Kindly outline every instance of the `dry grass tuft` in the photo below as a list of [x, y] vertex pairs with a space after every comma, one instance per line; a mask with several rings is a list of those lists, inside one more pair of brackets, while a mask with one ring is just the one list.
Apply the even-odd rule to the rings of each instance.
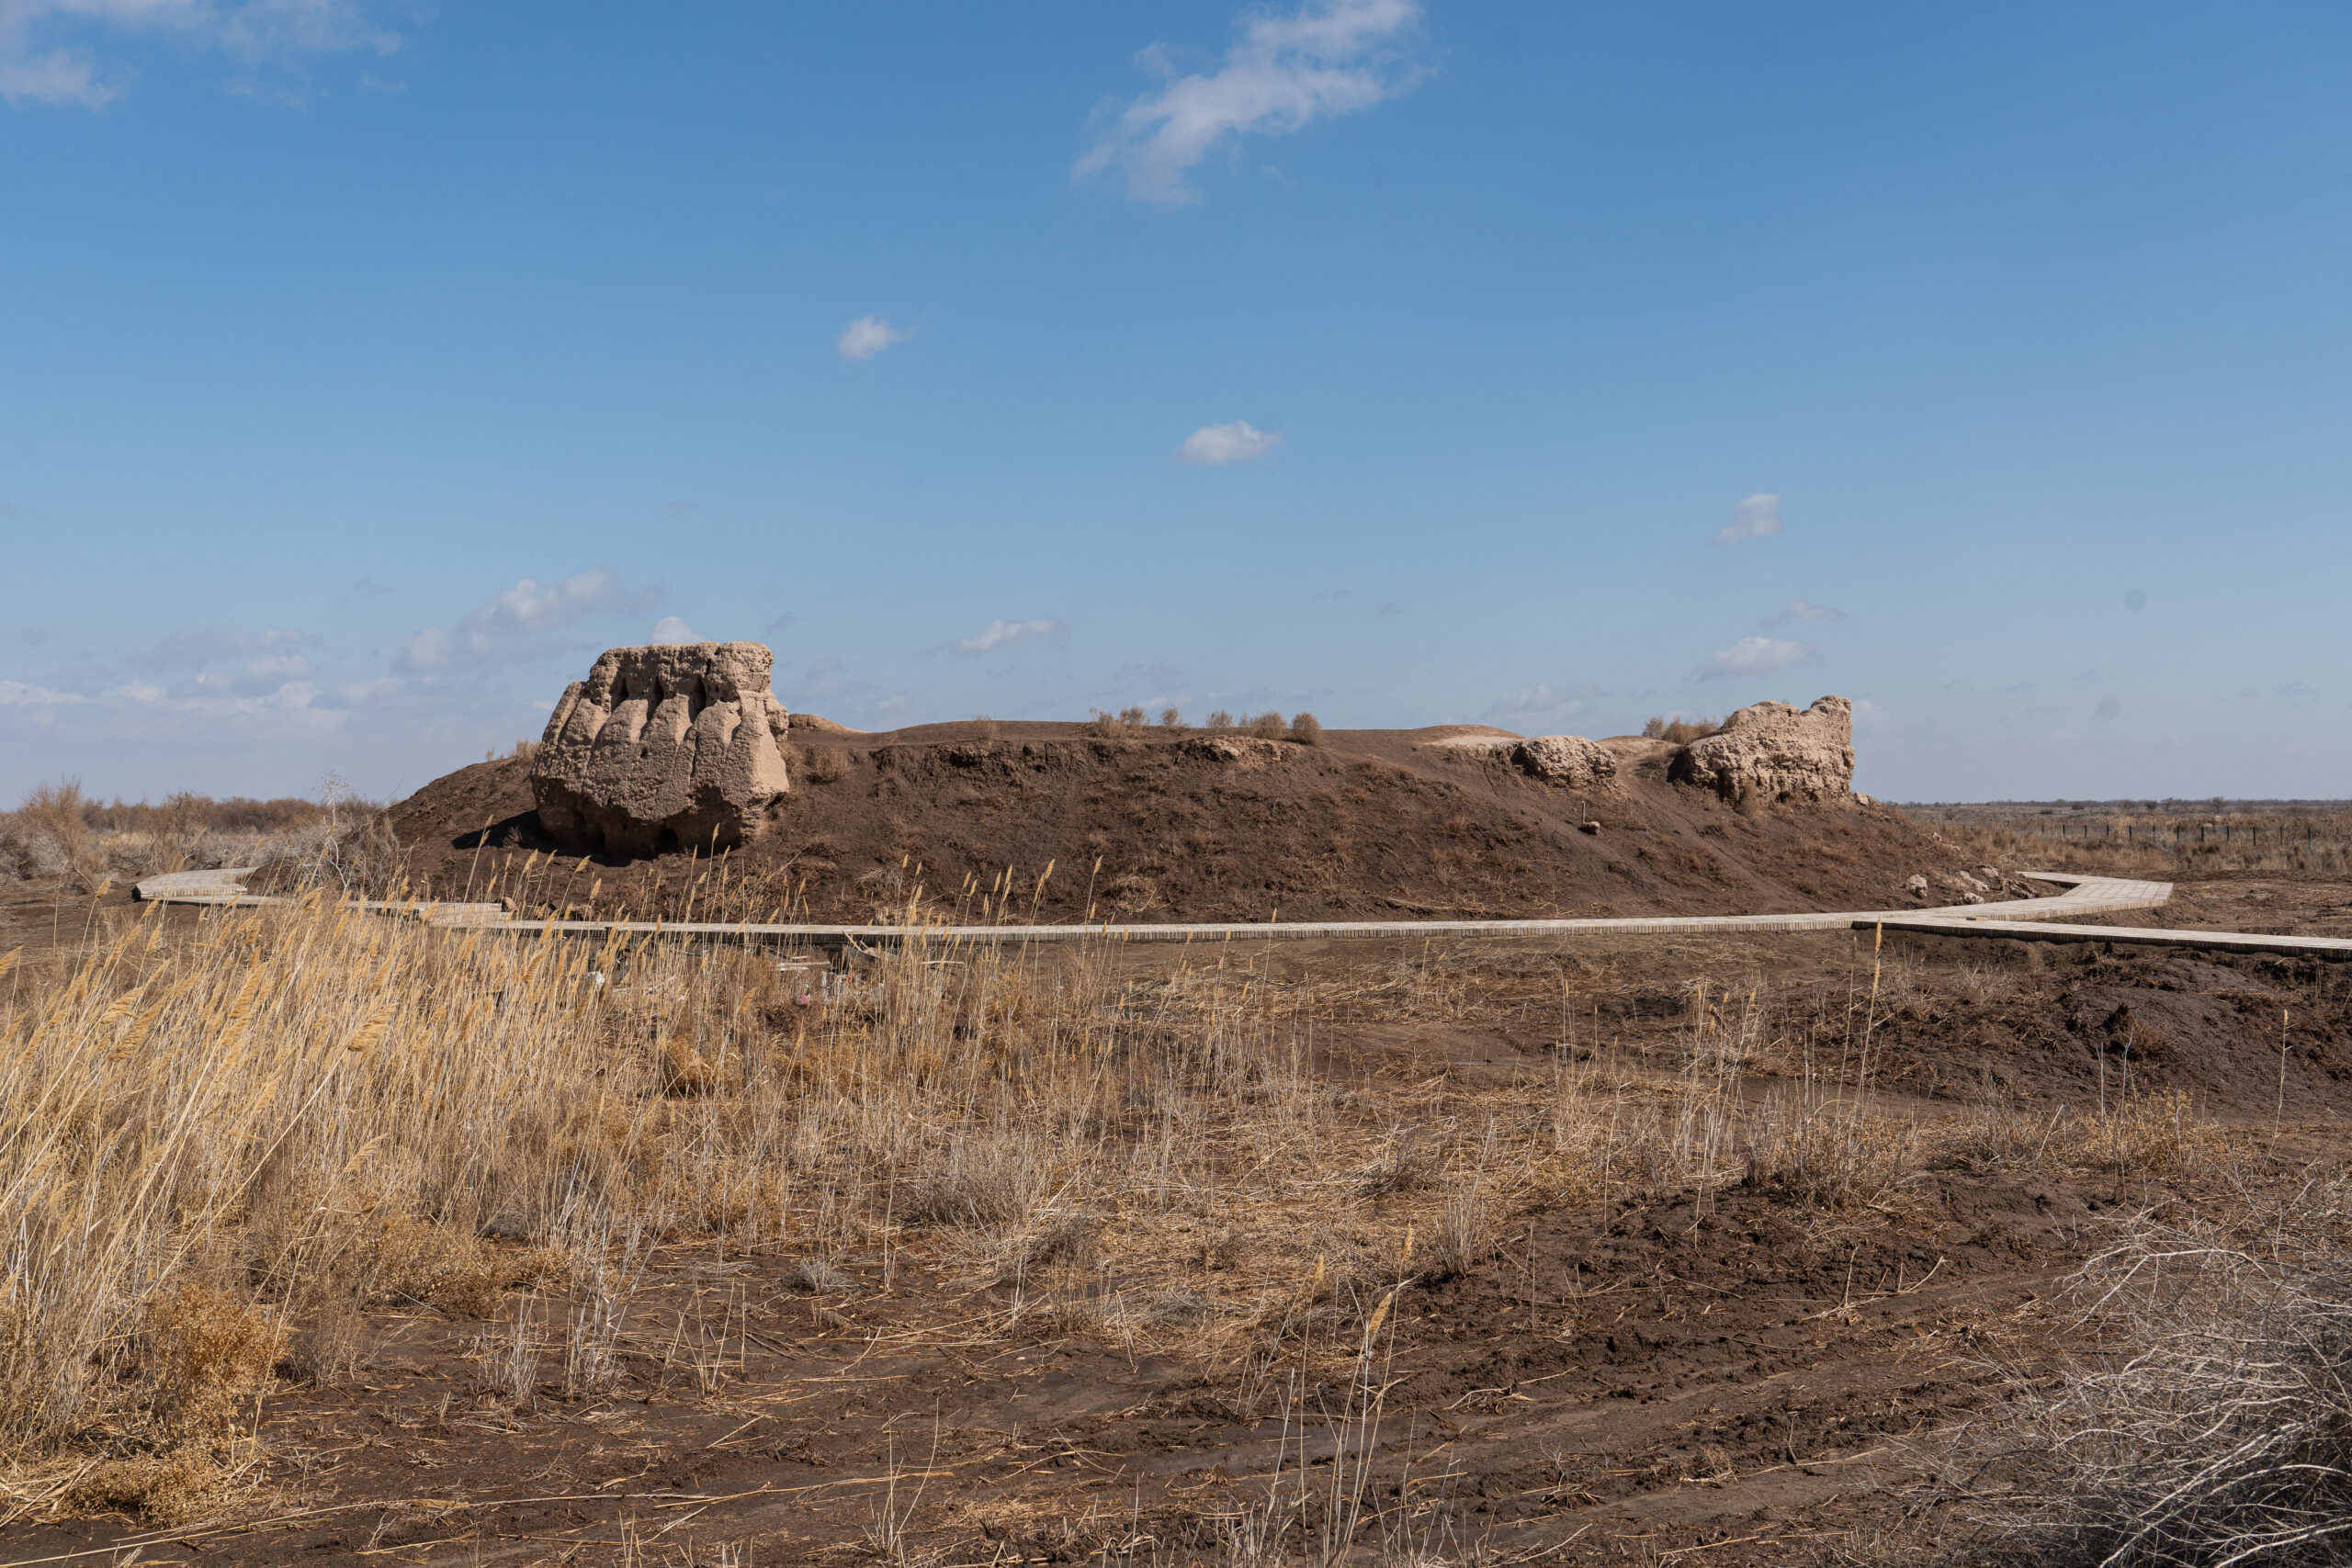
[[2233, 1235], [2205, 1220], [2167, 1225], [2143, 1216], [2127, 1224], [2068, 1281], [2078, 1325], [2098, 1344], [2050, 1376], [2002, 1368], [2007, 1396], [1989, 1415], [1951, 1434], [1936, 1461], [1995, 1537], [2002, 1562], [2221, 1563], [2247, 1562], [2340, 1562], [2352, 1555], [2352, 1265], [2333, 1228], [2346, 1193], [2335, 1185], [2299, 1194], [2257, 1235]]

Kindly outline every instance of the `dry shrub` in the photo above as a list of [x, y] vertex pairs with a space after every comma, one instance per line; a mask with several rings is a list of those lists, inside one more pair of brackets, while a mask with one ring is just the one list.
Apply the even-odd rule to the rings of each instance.
[[1293, 740], [1307, 746], [1318, 746], [1322, 744], [1323, 732], [1320, 723], [1311, 712], [1302, 712], [1293, 716], [1290, 725], [1290, 736]]
[[1100, 1221], [1094, 1214], [1081, 1211], [1048, 1211], [1018, 1226], [1007, 1236], [995, 1262], [999, 1277], [1021, 1280], [1033, 1272], [1051, 1269], [1083, 1269], [1099, 1258]]
[[1422, 1276], [1438, 1280], [1473, 1271], [1494, 1255], [1496, 1230], [1492, 1165], [1496, 1159], [1495, 1130], [1489, 1126], [1487, 1140], [1472, 1165], [1456, 1167], [1449, 1172], [1428, 1252], [1415, 1260]]
[[2028, 1106], [1987, 1071], [1980, 1075], [1979, 1089], [1964, 1115], [1944, 1125], [1934, 1162], [1938, 1167], [1964, 1169], [1978, 1174], [1999, 1168], [2041, 1168], [2055, 1140], [2062, 1145], [2066, 1111], [2062, 1105], [2043, 1111]]
[[784, 1274], [783, 1281], [786, 1289], [798, 1292], [813, 1294], [838, 1293], [855, 1289], [855, 1282], [826, 1258], [813, 1255], [800, 1260]]
[[1235, 722], [1233, 716], [1228, 711], [1220, 708], [1212, 711], [1205, 722], [1205, 727], [1214, 729], [1233, 728]]
[[911, 1223], [977, 1228], [1001, 1228], [1020, 1224], [1043, 1204], [1049, 1192], [1049, 1170], [1032, 1139], [1002, 1132], [956, 1133], [936, 1164], [910, 1180], [905, 1193], [905, 1214]]
[[1915, 1122], [1883, 1113], [1860, 1097], [1806, 1103], [1802, 1098], [1770, 1095], [1748, 1131], [1746, 1178], [1749, 1185], [1781, 1192], [1804, 1203], [1835, 1210], [1882, 1204], [1917, 1174], [1919, 1163], [1919, 1131]]
[[1128, 913], [1147, 913], [1166, 908], [1169, 901], [1154, 879], [1137, 873], [1124, 873], [1104, 882], [1102, 890], [1102, 900], [1114, 908]]
[[1442, 1171], [1442, 1163], [1435, 1151], [1417, 1142], [1405, 1133], [1392, 1134], [1382, 1149], [1378, 1157], [1360, 1169], [1351, 1180], [1351, 1189], [1358, 1197], [1375, 1198], [1419, 1191], [1434, 1184]]
[[370, 1336], [359, 1304], [342, 1292], [322, 1291], [313, 1293], [297, 1317], [277, 1370], [288, 1378], [322, 1386], [334, 1386], [350, 1380], [368, 1359]]
[[1270, 710], [1255, 716], [1248, 722], [1247, 728], [1251, 735], [1261, 739], [1280, 740], [1285, 733], [1285, 725], [1280, 714]]
[[2193, 1099], [2184, 1091], [2169, 1090], [2150, 1094], [2134, 1094], [2106, 1113], [2096, 1112], [2077, 1118], [2068, 1156], [2070, 1163], [2119, 1174], [2175, 1178], [2191, 1173], [2225, 1148], [2220, 1128], [2196, 1115]]
[[30, 791], [20, 804], [5, 836], [6, 852], [21, 875], [67, 876], [85, 890], [94, 890], [101, 878], [102, 862], [85, 815], [93, 804], [83, 795], [78, 781], [67, 779], [55, 785], [40, 785]]
[[1159, 723], [1163, 728], [1175, 729], [1182, 728], [1181, 710], [1173, 705], [1163, 708], [1159, 716]]
[[2067, 1283], [2078, 1326], [2097, 1346], [2049, 1373], [2004, 1368], [2005, 1399], [1986, 1416], [1949, 1435], [1936, 1460], [1995, 1537], [1998, 1560], [2064, 1563], [2338, 1563], [2352, 1560], [2352, 1261], [2324, 1227], [2346, 1195], [2336, 1186], [2299, 1195], [2261, 1235], [2233, 1235], [2206, 1219], [2171, 1226], [2143, 1216], [2126, 1224]]
[[143, 1416], [110, 1446], [116, 1450], [74, 1481], [70, 1499], [76, 1508], [125, 1508], [167, 1523], [202, 1513], [244, 1459], [250, 1430], [243, 1417], [258, 1415], [254, 1400], [277, 1358], [280, 1335], [266, 1315], [234, 1297], [190, 1278], [149, 1303], [141, 1327], [118, 1359], [119, 1374], [140, 1388], [136, 1405]]
[[812, 783], [826, 784], [836, 782], [849, 773], [853, 759], [848, 749], [840, 746], [805, 745], [798, 749], [799, 773]]
[[2219, 1126], [2200, 1114], [2192, 1097], [2180, 1089], [2132, 1094], [2109, 1109], [2028, 1106], [1987, 1077], [1966, 1113], [1937, 1130], [1935, 1165], [1979, 1173], [2000, 1168], [2046, 1170], [2053, 1168], [2170, 1179], [2191, 1175], [2227, 1151], [2227, 1141]]

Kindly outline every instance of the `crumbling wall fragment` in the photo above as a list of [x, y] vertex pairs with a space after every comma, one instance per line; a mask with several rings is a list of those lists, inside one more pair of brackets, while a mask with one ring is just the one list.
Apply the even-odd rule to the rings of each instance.
[[1849, 795], [1854, 757], [1851, 742], [1851, 705], [1842, 697], [1826, 694], [1803, 712], [1789, 704], [1767, 701], [1734, 712], [1718, 733], [1691, 741], [1673, 761], [1669, 776], [1679, 782], [1711, 789], [1728, 801], [1818, 800]]
[[566, 849], [639, 854], [734, 847], [756, 836], [769, 804], [789, 788], [786, 766], [776, 739], [787, 729], [787, 715], [771, 692], [772, 652], [755, 642], [618, 647], [598, 657], [586, 681], [571, 682], [558, 704], [532, 763], [531, 782], [542, 828]]

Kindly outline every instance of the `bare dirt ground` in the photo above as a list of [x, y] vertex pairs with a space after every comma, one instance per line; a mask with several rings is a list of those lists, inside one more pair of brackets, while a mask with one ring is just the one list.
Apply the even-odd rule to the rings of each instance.
[[[260, 1399], [257, 1448], [229, 1504], [175, 1529], [130, 1510], [6, 1526], [5, 1561], [168, 1562], [1172, 1563], [1251, 1561], [1249, 1532], [1298, 1490], [1310, 1528], [1356, 1486], [1364, 1501], [1349, 1561], [1831, 1562], [1961, 1548], [1970, 1528], [1919, 1465], [1937, 1431], [1983, 1404], [2003, 1361], [2032, 1365], [2064, 1338], [2052, 1289], [2113, 1217], [2155, 1205], [2242, 1208], [2346, 1159], [2340, 1121], [2352, 1095], [2352, 970], [2277, 961], [2060, 947], [1839, 936], [1577, 944], [1285, 944], [1204, 954], [1142, 949], [1096, 955], [1136, 995], [1212, 963], [1296, 1055], [1299, 1075], [1199, 1165], [1000, 1247], [884, 1202], [822, 1254], [681, 1230], [655, 1247], [606, 1390], [564, 1394], [565, 1292], [530, 1248], [503, 1244], [500, 1287], [464, 1302], [379, 1301], [350, 1325], [352, 1370], [330, 1378], [286, 1368]], [[1736, 1111], [1867, 1090], [1873, 1134], [1910, 1139], [1879, 1181], [1835, 1196], [1809, 1190], [1790, 1160], [1708, 1179], [1674, 1143], [1702, 1075]], [[127, 918], [54, 893], [8, 905], [0, 947]], [[856, 1004], [861, 971], [831, 984], [803, 969], [768, 999], [772, 1033]], [[2156, 1106], [2129, 1153], [2086, 1132], [2094, 1106]], [[2324, 909], [2336, 890], [2289, 888], [2285, 908]], [[1563, 1153], [1555, 1164], [1502, 1156], [1530, 1140]], [[1647, 1142], [1600, 1131], [1656, 1112]]]
[[[936, 724], [884, 735], [793, 730], [792, 789], [758, 842], [729, 857], [725, 874], [687, 856], [548, 860], [520, 756], [473, 765], [430, 784], [390, 811], [414, 886], [449, 897], [495, 883], [532, 909], [682, 909], [690, 892], [707, 918], [850, 921], [901, 916], [919, 888], [930, 907], [1016, 919], [1224, 919], [1729, 914], [1912, 906], [1956, 901], [1963, 852], [1939, 845], [1897, 811], [1845, 801], [1743, 810], [1665, 777], [1676, 747], [1632, 739], [1618, 779], [1578, 791], [1532, 779], [1501, 762], [1429, 744], [1476, 728], [1324, 732], [1318, 746], [1142, 728], [1101, 735], [1079, 724]], [[1933, 894], [1916, 897], [1904, 884], [1918, 872], [1934, 878]], [[527, 859], [536, 880], [514, 880]]]

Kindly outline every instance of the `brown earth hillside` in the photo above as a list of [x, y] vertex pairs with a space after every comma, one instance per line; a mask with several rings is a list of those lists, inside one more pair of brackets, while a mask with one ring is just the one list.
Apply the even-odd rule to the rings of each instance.
[[791, 786], [754, 844], [724, 857], [556, 857], [534, 814], [526, 758], [482, 762], [435, 781], [390, 811], [413, 884], [446, 897], [496, 889], [525, 906], [682, 916], [687, 904], [710, 918], [856, 920], [900, 915], [919, 888], [930, 912], [1019, 919], [1195, 919], [1480, 918], [1767, 912], [1915, 906], [1905, 880], [1925, 871], [1938, 885], [1926, 902], [1944, 902], [1955, 855], [1895, 811], [1856, 799], [1736, 808], [1707, 791], [1668, 782], [1675, 744], [1630, 737], [1609, 741], [1619, 774], [1605, 784], [1577, 791], [1532, 778], [1496, 757], [1431, 743], [1504, 731], [1465, 726], [1325, 732], [1316, 746], [1227, 731], [1174, 731], [1052, 723], [960, 722], [865, 735], [802, 721], [791, 729]]

